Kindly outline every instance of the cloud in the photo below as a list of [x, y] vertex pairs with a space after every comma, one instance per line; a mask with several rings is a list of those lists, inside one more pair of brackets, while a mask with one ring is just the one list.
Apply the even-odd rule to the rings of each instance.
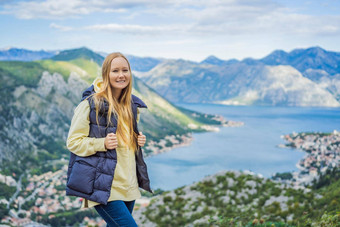
[[165, 36], [181, 38], [192, 37], [196, 37], [203, 38], [221, 36], [241, 36], [264, 35], [270, 36], [274, 35], [289, 36], [315, 36], [338, 35], [340, 34], [340, 16], [333, 16], [317, 17], [305, 15], [296, 15], [292, 14], [287, 17], [287, 14], [277, 13], [272, 13], [274, 14], [264, 15], [252, 20], [244, 18], [244, 21], [220, 21], [220, 23], [199, 23], [201, 22], [182, 24], [144, 25], [134, 24], [119, 24], [115, 23], [103, 24], [97, 24], [74, 28], [67, 26], [58, 25], [53, 23], [49, 26], [61, 31], [82, 30], [130, 35], [156, 36]]
[[[293, 10], [278, 4], [272, 4], [268, 1], [254, 1], [253, 4], [240, 4], [246, 1], [242, 1], [236, 2], [232, 1], [229, 5], [224, 2], [224, 4], [217, 4], [210, 7], [194, 8], [184, 8], [176, 11], [177, 15], [182, 15], [185, 17], [190, 18], [193, 23], [188, 32], [192, 34], [211, 36], [219, 35], [226, 36], [238, 36], [258, 34], [277, 35], [299, 35], [303, 36], [340, 35], [340, 15], [312, 15], [297, 13]], [[176, 12], [159, 12], [165, 17], [169, 17]], [[268, 4], [259, 4], [262, 3], [268, 2]]]
[[[96, 12], [125, 12], [129, 9], [136, 8], [140, 10], [150, 9], [154, 13], [165, 10], [170, 12], [173, 16], [177, 15], [170, 11], [172, 10], [177, 11], [183, 9], [189, 9], [193, 13], [198, 11], [194, 9], [203, 9], [226, 7], [233, 11], [235, 7], [237, 8], [241, 6], [246, 7], [254, 7], [258, 8], [262, 6], [268, 7], [276, 4], [269, 0], [257, 0], [251, 1], [241, 0], [237, 1], [233, 0], [223, 0], [225, 1], [217, 0], [206, 1], [198, 0], [161, 0], [163, 1], [155, 0], [57, 0], [42, 0], [20, 1], [16, 1], [0, 0], [0, 3], [4, 4], [2, 13], [15, 15], [17, 17], [23, 19], [32, 19], [36, 18], [53, 19], [60, 17], [72, 18], [76, 16], [87, 15]], [[202, 13], [206, 13], [200, 10], [198, 10]]]
[[54, 28], [61, 31], [65, 31], [63, 32], [74, 30], [74, 28], [69, 26], [64, 26], [53, 23], [51, 23], [50, 26], [50, 28]]
[[[156, 0], [55, 0], [36, 0], [32, 1], [19, 1], [12, 4], [4, 4], [2, 13], [13, 14], [18, 17], [24, 19], [42, 18], [46, 19], [57, 18], [62, 19], [80, 17], [96, 13], [101, 13], [105, 19], [104, 13], [118, 13], [122, 14], [120, 18], [128, 18], [131, 23], [127, 24], [111, 23], [88, 25], [78, 29], [128, 34], [149, 35], [157, 35], [210, 36], [240, 36], [257, 34], [296, 35], [304, 36], [337, 35], [340, 33], [340, 15], [309, 15], [305, 13], [298, 13], [296, 9], [289, 8], [272, 0], [212, 0], [208, 1], [204, 0], [164, 0], [162, 1]], [[71, 27], [63, 26], [51, 23], [50, 27], [63, 31], [72, 31]], [[140, 21], [148, 17], [143, 23]]]
[[334, 35], [340, 35], [340, 16], [331, 16], [317, 17], [313, 16], [292, 14], [288, 16], [283, 13], [277, 12], [266, 15], [264, 15], [254, 18], [244, 18], [240, 21], [228, 20], [223, 21], [219, 19], [219, 23], [211, 22], [197, 22], [182, 24], [145, 25], [131, 24], [100, 24], [92, 25], [81, 28], [81, 29], [105, 32], [111, 32], [120, 34], [145, 35], [153, 36], [155, 35], [174, 36], [179, 37], [181, 36], [186, 37], [190, 36], [195, 37], [203, 37], [226, 36], [263, 35], [265, 34], [270, 35], [297, 36], [311, 36]]
[[[336, 35], [340, 35], [340, 16], [326, 15], [317, 15], [319, 16], [293, 13], [287, 13], [278, 11], [261, 17], [254, 21], [253, 24], [259, 24], [255, 27], [261, 29], [260, 31], [267, 32], [273, 32], [279, 34], [287, 35], [308, 36]], [[246, 28], [250, 31], [251, 31], [251, 28]]]
[[[96, 12], [119, 12], [117, 13], [125, 12], [125, 8], [129, 6], [129, 4], [122, 1], [86, 0], [46, 0], [40, 1], [34, 0], [36, 1], [21, 1], [10, 4], [4, 4], [3, 9], [1, 12], [3, 14], [10, 14], [14, 15], [18, 18], [23, 19], [33, 19], [37, 18], [48, 19], [59, 19], [72, 18], [83, 15], [87, 15]], [[137, 1], [131, 1], [134, 2], [139, 2]]]
[[87, 30], [91, 30], [108, 32], [112, 32], [124, 34], [130, 34], [149, 35], [153, 35], [157, 34], [159, 35], [164, 34], [181, 33], [185, 32], [188, 28], [190, 26], [176, 25], [152, 26], [145, 26], [134, 24], [96, 24], [98, 25], [93, 25], [84, 27], [83, 29]]
[[153, 36], [158, 35], [183, 34], [188, 32], [190, 26], [176, 25], [152, 26], [146, 26], [135, 24], [117, 24], [113, 23], [107, 24], [97, 24], [88, 26], [78, 27], [77, 28], [73, 27], [60, 25], [55, 23], [51, 23], [49, 28], [53, 28], [65, 32], [77, 30], [78, 31], [89, 31], [113, 33], [121, 34], [134, 35]]

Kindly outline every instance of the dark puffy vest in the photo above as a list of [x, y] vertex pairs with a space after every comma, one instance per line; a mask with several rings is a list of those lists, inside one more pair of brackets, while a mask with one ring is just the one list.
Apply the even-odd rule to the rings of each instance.
[[[106, 204], [111, 192], [111, 188], [117, 162], [117, 154], [115, 149], [102, 152], [97, 152], [93, 155], [85, 157], [78, 156], [71, 152], [70, 157], [67, 176], [66, 195], [82, 197], [102, 204]], [[111, 121], [113, 123], [107, 127], [107, 122], [108, 104], [106, 100], [100, 108], [98, 118], [99, 126], [96, 121], [96, 112], [94, 103], [90, 95], [94, 93], [93, 85], [84, 91], [82, 101], [87, 97], [90, 105], [90, 128], [89, 137], [104, 138], [110, 132], [116, 133], [117, 125], [117, 119], [112, 115]], [[153, 193], [150, 187], [150, 183], [147, 171], [147, 167], [144, 161], [142, 150], [138, 145], [138, 149], [135, 153], [138, 185], [145, 190]], [[135, 133], [139, 134], [136, 118], [137, 116], [137, 108], [147, 108], [144, 102], [132, 94], [132, 101], [131, 105], [134, 117], [133, 121]]]

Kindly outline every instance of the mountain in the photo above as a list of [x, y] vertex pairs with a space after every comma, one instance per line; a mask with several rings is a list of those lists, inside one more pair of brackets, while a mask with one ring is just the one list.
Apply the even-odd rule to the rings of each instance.
[[[165, 226], [260, 226], [260, 219], [264, 226], [307, 226], [315, 226], [308, 224], [315, 223], [320, 223], [323, 215], [331, 213], [335, 214], [333, 224], [339, 217], [335, 213], [338, 209], [339, 189], [340, 179], [336, 179], [334, 183], [317, 190], [312, 190], [308, 188], [297, 188], [267, 179], [253, 173], [246, 171], [242, 172], [238, 171], [222, 171], [214, 175], [208, 176], [198, 182], [169, 191], [164, 192], [161, 194], [152, 198], [150, 204], [146, 207], [142, 207], [134, 212], [134, 217], [138, 225], [142, 227]], [[327, 226], [337, 226], [335, 225], [324, 225]]]
[[288, 53], [281, 50], [275, 51], [266, 57], [259, 61], [263, 63], [269, 65], [289, 65], [295, 68], [300, 71], [303, 76], [311, 80], [316, 83], [320, 87], [329, 92], [339, 101], [340, 91], [340, 83], [339, 79], [340, 71], [340, 52], [327, 51], [319, 47], [311, 47], [306, 49], [296, 49]]
[[[220, 103], [230, 105], [261, 105], [284, 106], [323, 106], [340, 107], [339, 96], [340, 90], [337, 85], [339, 82], [338, 77], [326, 72], [336, 72], [338, 59], [338, 53], [325, 51], [320, 48], [310, 48], [305, 50], [296, 50], [289, 53], [282, 51], [276, 51], [265, 58], [259, 60], [248, 58], [241, 61], [224, 61], [212, 56], [208, 57], [205, 61], [198, 63], [181, 60], [168, 60], [161, 63], [148, 72], [144, 73], [140, 78], [147, 84], [169, 100], [173, 102], [204, 103]], [[300, 67], [304, 66], [301, 72], [293, 66]], [[325, 67], [332, 62], [332, 67]], [[322, 76], [326, 76], [325, 78], [321, 80]]]
[[[260, 105], [285, 106], [320, 106], [339, 107], [340, 103], [336, 99], [329, 91], [321, 87], [321, 86], [306, 78], [297, 70], [290, 66], [279, 65], [281, 66], [266, 66], [250, 67], [254, 76], [245, 76], [245, 74], [240, 74], [237, 79], [229, 83], [228, 87], [236, 88], [240, 89], [236, 97], [229, 98], [218, 102], [219, 103], [230, 105]], [[240, 83], [239, 81], [248, 82], [246, 85]]]
[[[49, 59], [61, 61], [69, 61], [73, 59], [77, 59], [81, 58], [92, 61], [91, 60], [95, 61], [98, 65], [101, 65], [104, 59], [108, 54], [104, 52], [95, 52], [85, 47], [79, 48], [60, 51], [34, 51], [25, 49], [13, 48], [7, 48], [0, 51], [0, 61], [32, 61], [36, 60]], [[126, 56], [130, 63], [133, 71], [142, 72], [146, 72], [150, 70], [165, 59], [160, 58], [144, 57], [139, 57], [131, 55], [126, 55]]]
[[269, 65], [285, 65], [289, 64], [288, 61], [289, 63], [288, 57], [288, 53], [282, 50], [276, 50], [272, 52], [272, 53], [265, 57], [261, 59], [262, 62]]
[[[85, 47], [82, 47], [82, 48], [67, 50], [62, 51], [57, 55], [51, 58], [53, 60], [69, 61], [74, 59], [78, 59], [81, 58], [96, 62], [99, 66], [101, 66], [107, 54], [108, 53], [97, 53]], [[126, 56], [129, 61], [133, 71], [145, 72], [148, 71], [154, 67], [161, 62], [162, 62], [162, 59], [153, 58], [149, 57], [139, 57], [131, 55], [126, 55]]]
[[201, 64], [206, 64], [217, 65], [221, 65], [225, 63], [225, 61], [218, 58], [214, 56], [210, 56], [208, 57], [202, 61], [201, 60]]
[[11, 175], [14, 173], [18, 174], [30, 168], [38, 165], [43, 160], [51, 160], [61, 158], [62, 156], [67, 157], [67, 150], [65, 147], [65, 141], [75, 105], [79, 102], [79, 95], [88, 84], [76, 73], [70, 74], [65, 82], [63, 75], [56, 73], [50, 73], [40, 64], [36, 62], [0, 62], [0, 79], [6, 82], [2, 84], [0, 93], [4, 99], [0, 101], [3, 108], [1, 112], [0, 120], [2, 128], [0, 133], [1, 141], [0, 143], [2, 148], [0, 157], [1, 171]]
[[173, 102], [204, 103], [209, 103], [214, 102], [231, 105], [263, 105], [286, 106], [340, 106], [340, 104], [330, 92], [316, 83], [306, 78], [298, 71], [290, 66], [267, 66], [262, 63], [252, 64], [250, 65], [243, 62], [239, 62], [234, 64], [220, 66], [205, 64], [199, 64], [191, 62], [171, 60], [161, 63], [141, 78], [144, 82], [154, 89], [161, 95]]
[[[314, 69], [313, 72], [309, 72], [307, 69], [306, 75], [308, 73], [309, 77], [310, 76], [314, 75], [312, 73], [316, 74], [318, 76], [316, 82], [318, 83], [319, 87], [323, 88], [323, 89], [328, 91], [338, 100], [340, 100], [340, 74], [337, 74], [333, 76], [331, 76], [326, 73], [326, 76], [324, 71], [318, 72], [315, 73]], [[323, 75], [324, 76], [319, 76], [319, 75]]]
[[45, 50], [35, 51], [17, 48], [6, 48], [8, 49], [4, 49], [0, 50], [0, 61], [5, 61], [3, 60], [10, 61], [30, 61], [44, 59], [49, 58], [53, 56], [58, 52], [56, 51], [43, 51]]
[[85, 47], [81, 47], [81, 48], [66, 50], [64, 50], [60, 52], [56, 55], [51, 58], [52, 60], [61, 61], [68, 61], [81, 58], [82, 59], [84, 59], [96, 62], [97, 64], [101, 66], [104, 60], [104, 57], [100, 55]]
[[139, 57], [131, 55], [126, 55], [126, 56], [130, 63], [133, 71], [146, 72], [150, 70], [163, 61], [164, 61], [164, 59], [148, 57]]
[[220, 59], [212, 55], [208, 57], [207, 58], [200, 62], [200, 64], [207, 64], [216, 65], [218, 66], [231, 64], [236, 63], [239, 61], [235, 59], [225, 60]]
[[340, 53], [338, 52], [327, 51], [319, 47], [313, 47], [305, 49], [296, 49], [288, 53], [281, 50], [275, 51], [264, 58], [260, 59], [259, 61], [267, 65], [291, 65], [302, 73], [309, 69], [322, 70], [326, 72], [331, 75], [340, 73]]
[[[319, 47], [312, 47], [305, 49], [297, 49], [288, 53], [281, 50], [277, 50], [262, 59], [247, 58], [241, 61], [233, 59], [229, 60], [224, 60], [211, 56], [199, 63], [185, 60], [172, 60], [152, 58], [144, 58], [128, 55], [134, 73], [157, 92], [172, 102], [214, 103], [220, 103], [234, 105], [262, 105], [285, 106], [339, 106], [339, 96], [340, 92], [338, 75], [339, 71], [340, 53], [327, 51]], [[62, 51], [51, 58], [51, 62], [47, 60], [40, 60], [39, 64], [51, 71], [55, 70], [65, 76], [76, 69], [86, 82], [91, 82], [91, 77], [100, 75], [100, 65], [105, 57], [84, 47]], [[294, 76], [298, 72], [310, 81]], [[268, 73], [278, 73], [272, 76]]]

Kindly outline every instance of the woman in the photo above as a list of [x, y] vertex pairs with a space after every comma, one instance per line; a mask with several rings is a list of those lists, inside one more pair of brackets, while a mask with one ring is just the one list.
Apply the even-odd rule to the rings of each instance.
[[138, 108], [147, 108], [144, 102], [132, 94], [132, 77], [130, 65], [125, 56], [120, 53], [112, 53], [105, 58], [102, 67], [102, 79], [96, 79], [91, 87], [84, 92], [82, 101], [77, 107], [74, 112], [67, 140], [67, 148], [71, 151], [66, 190], [67, 195], [83, 197], [82, 207], [94, 207], [103, 218], [109, 226], [137, 226], [131, 214], [133, 209], [135, 200], [141, 197], [138, 186], [152, 193], [148, 175], [141, 148], [145, 145], [146, 137], [138, 130], [137, 123], [139, 116]]

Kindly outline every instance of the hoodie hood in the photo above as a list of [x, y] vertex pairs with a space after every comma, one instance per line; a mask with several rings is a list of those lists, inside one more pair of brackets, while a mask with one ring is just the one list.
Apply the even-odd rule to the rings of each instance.
[[[101, 89], [103, 85], [103, 81], [101, 77], [97, 77], [93, 82], [91, 86], [89, 87], [83, 92], [81, 101], [82, 101], [87, 98], [91, 95], [101, 90]], [[136, 104], [138, 108], [147, 108], [147, 106], [141, 99], [134, 95], [132, 95], [131, 100], [132, 98], [132, 102]]]

